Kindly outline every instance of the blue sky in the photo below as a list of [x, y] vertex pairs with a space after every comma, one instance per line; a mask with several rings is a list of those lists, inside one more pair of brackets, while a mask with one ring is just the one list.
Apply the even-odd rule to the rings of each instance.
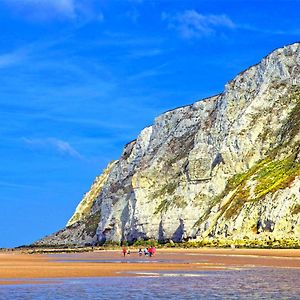
[[226, 82], [276, 48], [300, 40], [300, 1], [241, 1], [135, 0], [0, 0], [0, 133], [0, 247], [10, 247], [30, 243], [39, 238], [63, 227], [93, 180], [110, 161], [118, 158], [124, 144], [131, 140], [159, 114], [169, 109], [188, 104], [205, 97], [221, 92]]

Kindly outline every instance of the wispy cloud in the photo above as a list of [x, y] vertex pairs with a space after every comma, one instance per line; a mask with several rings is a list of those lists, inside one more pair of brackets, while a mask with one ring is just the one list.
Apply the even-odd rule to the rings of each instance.
[[299, 35], [300, 33], [300, 29], [295, 28], [283, 29], [270, 29], [261, 27], [257, 27], [252, 25], [246, 24], [239, 24], [237, 27], [242, 30], [250, 31], [263, 34], [274, 35]]
[[0, 53], [0, 68], [7, 67], [11, 66], [25, 63], [25, 61], [32, 59], [36, 62], [37, 55], [41, 56], [45, 56], [46, 51], [65, 42], [69, 39], [71, 35], [65, 34], [61, 36], [54, 39], [43, 40], [39, 40], [29, 43], [25, 44], [5, 53]]
[[95, 10], [93, 5], [93, 1], [67, 0], [4, 0], [5, 3], [14, 10], [21, 14], [25, 17], [36, 20], [41, 20], [58, 19], [56, 18], [73, 20], [79, 17], [83, 17], [96, 19], [102, 22], [103, 18], [103, 14], [99, 11]]
[[145, 37], [143, 36], [134, 36], [131, 34], [126, 33], [122, 32], [110, 31], [104, 31], [103, 34], [103, 38], [101, 39], [96, 40], [94, 43], [100, 46], [129, 47], [143, 47], [153, 45], [160, 45], [164, 42], [164, 38], [162, 37], [154, 36], [156, 37], [150, 36]]
[[155, 76], [159, 76], [165, 74], [167, 74], [167, 72], [168, 71], [164, 70], [167, 65], [167, 63], [165, 63], [160, 65], [159, 65], [149, 69], [146, 69], [140, 72], [135, 74], [128, 77], [128, 81], [135, 81], [151, 77]]
[[211, 14], [207, 15], [202, 14], [194, 10], [187, 10], [185, 11], [174, 15], [166, 13], [162, 13], [162, 20], [167, 21], [169, 29], [174, 29], [179, 32], [182, 37], [187, 39], [196, 38], [214, 35], [223, 28], [232, 29], [236, 27], [235, 23], [226, 15], [215, 15]]
[[82, 159], [83, 157], [78, 151], [67, 142], [56, 138], [52, 138], [52, 137], [40, 139], [34, 138], [24, 138], [26, 137], [22, 138], [22, 139], [25, 144], [33, 148], [37, 148], [42, 149], [40, 148], [53, 150], [63, 155], [65, 155], [78, 159]]
[[33, 54], [38, 52], [41, 51], [41, 52], [55, 44], [53, 41], [51, 43], [50, 41], [46, 43], [41, 42], [37, 42], [29, 43], [13, 50], [5, 53], [0, 53], [0, 69], [5, 67], [9, 67], [17, 65], [22, 64]]
[[30, 188], [30, 189], [34, 188], [35, 189], [40, 187], [37, 186], [29, 185], [25, 184], [21, 184], [17, 183], [4, 181], [0, 181], [0, 186], [10, 188], [26, 188], [24, 189]]
[[12, 51], [14, 52], [7, 53], [0, 55], [0, 68], [3, 68], [12, 66], [18, 64], [23, 61], [26, 56], [26, 53], [23, 51]]
[[141, 4], [145, 1], [143, 0], [129, 0], [127, 1], [135, 4]]
[[148, 49], [132, 49], [128, 55], [126, 56], [133, 59], [146, 58], [158, 56], [163, 54], [166, 52], [162, 49], [158, 48], [150, 48], [152, 49], [146, 48]]

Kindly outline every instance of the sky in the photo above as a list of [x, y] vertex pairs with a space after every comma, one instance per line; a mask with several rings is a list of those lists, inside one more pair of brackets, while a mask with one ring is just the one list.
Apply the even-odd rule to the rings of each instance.
[[246, 68], [258, 62], [274, 49], [300, 40], [300, 1], [222, 0], [52, 0], [0, 0], [0, 218], [0, 247], [12, 247], [31, 243], [44, 236], [63, 228], [87, 189], [110, 161], [118, 159], [124, 145], [135, 138], [142, 129], [152, 123], [155, 117], [167, 110], [192, 103], [203, 98], [222, 92], [226, 83]]

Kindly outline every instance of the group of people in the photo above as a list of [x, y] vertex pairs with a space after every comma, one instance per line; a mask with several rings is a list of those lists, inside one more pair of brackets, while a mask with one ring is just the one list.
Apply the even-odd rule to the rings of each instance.
[[149, 256], [150, 257], [154, 256], [156, 252], [156, 248], [153, 246], [149, 247], [145, 247], [143, 251], [142, 250], [140, 247], [138, 254], [139, 252], [139, 256], [142, 256], [143, 252], [145, 256]]
[[[148, 256], [150, 257], [154, 256], [156, 252], [156, 248], [153, 246], [149, 247], [145, 247], [142, 251], [142, 248], [140, 248], [138, 252], [139, 256], [142, 256], [144, 252], [144, 256]], [[125, 258], [126, 254], [129, 255], [131, 254], [131, 252], [128, 248], [128, 250], [124, 247], [122, 250], [123, 255]]]

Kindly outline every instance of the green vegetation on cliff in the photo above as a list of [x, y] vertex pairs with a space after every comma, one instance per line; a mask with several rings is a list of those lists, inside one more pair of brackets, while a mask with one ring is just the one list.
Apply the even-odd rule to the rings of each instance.
[[[263, 199], [269, 193], [273, 194], [279, 190], [289, 187], [293, 182], [297, 176], [300, 176], [300, 144], [296, 138], [300, 130], [300, 94], [299, 90], [294, 90], [291, 94], [287, 96], [294, 105], [287, 117], [278, 135], [280, 139], [277, 146], [270, 150], [265, 159], [259, 161], [247, 171], [235, 175], [229, 179], [223, 192], [219, 195], [213, 198], [207, 210], [194, 225], [196, 227], [207, 220], [213, 207], [220, 204], [226, 196], [231, 194], [230, 198], [221, 206], [219, 207], [220, 215], [227, 219], [233, 218], [238, 216], [244, 205], [248, 202], [256, 202]], [[292, 212], [293, 214], [298, 213], [299, 208], [297, 205]]]

